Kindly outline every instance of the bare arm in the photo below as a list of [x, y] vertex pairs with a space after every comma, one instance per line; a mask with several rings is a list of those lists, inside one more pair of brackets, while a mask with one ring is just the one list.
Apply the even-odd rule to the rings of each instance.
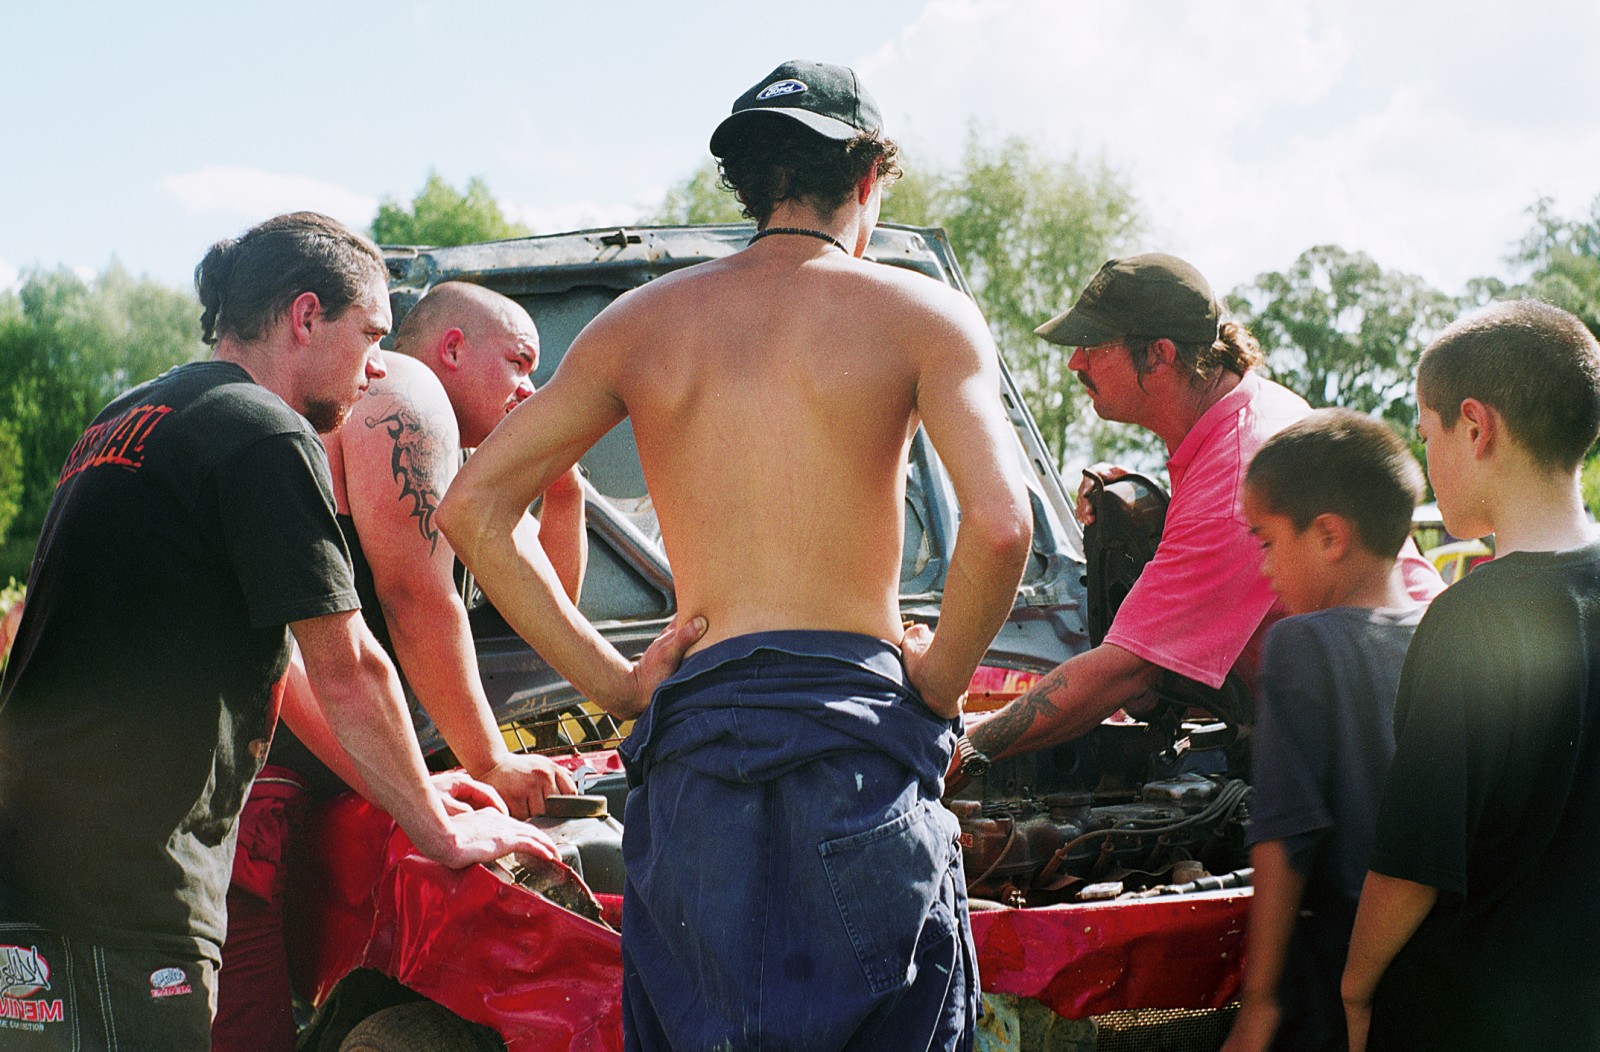
[[924, 363], [917, 387], [917, 408], [929, 437], [949, 473], [962, 512], [937, 625], [930, 639], [919, 629], [902, 641], [909, 675], [933, 711], [950, 718], [959, 712], [972, 675], [1011, 610], [1031, 543], [1032, 516], [1010, 429], [1000, 401], [998, 354], [981, 316], [964, 298]]
[[[285, 680], [285, 688], [280, 718], [290, 726], [305, 746], [341, 780], [369, 801], [376, 802], [373, 792], [365, 783], [338, 739], [309, 683], [301, 654], [296, 647]], [[505, 799], [494, 786], [474, 780], [460, 771], [431, 774], [429, 783], [444, 796], [442, 802], [448, 814], [486, 807], [507, 811]]]
[[395, 671], [356, 611], [303, 620], [291, 626], [304, 658], [308, 680], [371, 799], [393, 817], [422, 853], [444, 864], [456, 868], [522, 851], [549, 857], [554, 850], [539, 832], [491, 808], [448, 816], [442, 799], [430, 786]]
[[1046, 675], [1029, 691], [968, 731], [973, 744], [992, 759], [1032, 751], [1073, 739], [1087, 733], [1115, 711], [1144, 697], [1153, 688], [1162, 671], [1156, 665], [1113, 644], [1106, 643], [1075, 656]]
[[684, 651], [705, 631], [703, 619], [672, 625], [636, 665], [624, 657], [587, 621], [573, 602], [538, 537], [538, 531], [522, 514], [532, 499], [571, 469], [581, 455], [623, 417], [624, 409], [603, 369], [590, 361], [592, 347], [616, 327], [602, 314], [573, 344], [553, 378], [512, 412], [478, 449], [452, 485], [439, 511], [438, 523], [484, 591], [510, 625], [585, 696], [619, 719], [634, 718], [645, 709], [655, 685], [675, 668]]
[[1436, 903], [1438, 888], [1369, 871], [1362, 889], [1341, 986], [1341, 995], [1345, 1005], [1351, 1052], [1364, 1052], [1370, 1023], [1373, 998], [1381, 977], [1404, 945], [1408, 942]]
[[426, 368], [406, 360], [374, 384], [340, 434], [344, 477], [351, 511], [399, 661], [413, 690], [468, 773], [495, 786], [517, 817], [542, 813], [544, 798], [552, 792], [575, 792], [572, 776], [545, 757], [512, 755], [500, 736], [479, 675], [467, 614], [453, 579], [454, 554], [433, 520], [440, 500], [456, 472], [460, 455], [455, 418], [446, 394]]
[[1284, 842], [1271, 839], [1254, 845], [1249, 853], [1254, 870], [1253, 891], [1247, 935], [1245, 969], [1240, 1010], [1222, 1052], [1263, 1052], [1270, 1047], [1281, 1019], [1277, 995], [1307, 879], [1291, 865]]
[[575, 603], [579, 600], [587, 563], [587, 546], [585, 500], [582, 478], [575, 466], [544, 491], [539, 521], [539, 539], [569, 598]]
[[328, 721], [309, 682], [302, 655], [296, 647], [286, 677], [280, 719], [290, 727], [303, 744], [341, 780], [365, 798], [372, 800], [373, 795], [339, 742], [338, 736]]

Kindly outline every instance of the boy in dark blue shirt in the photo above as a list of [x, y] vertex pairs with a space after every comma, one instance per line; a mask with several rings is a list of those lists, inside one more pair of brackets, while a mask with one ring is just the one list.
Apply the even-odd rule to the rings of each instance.
[[1497, 304], [1451, 326], [1423, 353], [1418, 374], [1419, 433], [1427, 445], [1428, 471], [1447, 530], [1464, 539], [1495, 535], [1497, 556], [1439, 598], [1424, 617], [1407, 656], [1395, 707], [1396, 748], [1383, 796], [1343, 984], [1352, 1050], [1600, 1049], [1600, 538], [1585, 512], [1578, 472], [1600, 429], [1600, 344], [1577, 317], [1547, 304], [1523, 301]]
[[1393, 750], [1392, 709], [1404, 654], [1424, 608], [1409, 595], [1397, 560], [1422, 488], [1422, 472], [1400, 438], [1387, 425], [1350, 410], [1320, 410], [1270, 439], [1253, 458], [1246, 477], [1242, 509], [1265, 552], [1263, 570], [1289, 614], [1266, 635], [1255, 738], [1255, 794], [1249, 836], [1255, 873], [1242, 1004], [1225, 1052], [1344, 1050], [1346, 1040], [1339, 985], [1361, 885], [1367, 869], [1381, 788]]

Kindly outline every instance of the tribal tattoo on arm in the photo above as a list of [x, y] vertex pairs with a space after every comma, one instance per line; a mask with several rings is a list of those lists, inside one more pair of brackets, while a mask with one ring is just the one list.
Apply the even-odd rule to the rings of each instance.
[[1050, 698], [1056, 694], [1065, 695], [1068, 685], [1067, 669], [1064, 664], [1046, 675], [1022, 697], [1010, 703], [969, 732], [969, 737], [975, 747], [992, 759], [1007, 755], [1013, 746], [1036, 728], [1051, 728], [1062, 719], [1062, 711]]
[[364, 424], [371, 429], [385, 428], [393, 444], [390, 456], [391, 474], [401, 487], [400, 500], [411, 501], [410, 515], [415, 519], [422, 538], [430, 544], [430, 553], [436, 551], [440, 533], [433, 520], [447, 482], [446, 473], [450, 455], [446, 442], [440, 439], [440, 429], [431, 421], [420, 416], [408, 405], [398, 402], [386, 415], [365, 418]]

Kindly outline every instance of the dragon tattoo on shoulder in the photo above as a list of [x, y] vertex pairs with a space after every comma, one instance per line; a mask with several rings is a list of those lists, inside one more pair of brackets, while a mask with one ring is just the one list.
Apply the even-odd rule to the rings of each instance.
[[420, 534], [430, 545], [430, 553], [436, 551], [440, 533], [433, 520], [446, 482], [443, 476], [447, 460], [444, 444], [438, 437], [438, 430], [404, 403], [396, 404], [386, 415], [367, 417], [364, 422], [369, 429], [384, 428], [393, 444], [389, 459], [392, 476], [400, 485], [399, 500], [411, 502], [410, 514], [416, 521]]

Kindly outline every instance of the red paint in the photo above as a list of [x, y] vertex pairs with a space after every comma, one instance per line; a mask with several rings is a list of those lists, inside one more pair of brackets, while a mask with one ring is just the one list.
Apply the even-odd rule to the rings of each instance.
[[[306, 865], [297, 872], [291, 952], [298, 988], [319, 1002], [352, 967], [375, 968], [468, 1019], [494, 1027], [513, 1052], [621, 1052], [621, 943], [616, 933], [569, 913], [480, 866], [453, 872], [418, 855], [387, 815], [349, 793], [313, 809]], [[972, 917], [984, 990], [1034, 998], [1070, 1018], [1140, 1007], [1214, 1008], [1234, 1000], [1240, 987], [1249, 891], [978, 913]], [[587, 754], [572, 764], [615, 770], [615, 754]], [[601, 896], [608, 922], [620, 922], [620, 898]]]

